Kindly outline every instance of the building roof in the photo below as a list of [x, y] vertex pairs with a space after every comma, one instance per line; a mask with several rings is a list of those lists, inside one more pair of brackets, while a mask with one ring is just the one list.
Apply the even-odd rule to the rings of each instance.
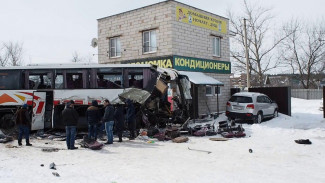
[[82, 68], [108, 68], [106, 67], [113, 68], [150, 68], [155, 67], [150, 64], [107, 64], [87, 63], [78, 63], [72, 64], [74, 63], [71, 63], [67, 64], [36, 64], [25, 66], [18, 66], [4, 67], [0, 67], [0, 70], [10, 70], [29, 69], [72, 69], [77, 68], [75, 69]]
[[198, 10], [214, 15], [225, 19], [230, 20], [227, 18], [213, 13], [197, 8], [190, 5], [186, 4], [173, 0], [167, 0], [165, 1], [164, 1], [153, 4], [146, 6], [145, 6], [131, 10], [116, 14], [101, 18], [97, 19], [97, 21], [105, 19], [110, 17], [117, 16], [122, 14], [127, 13], [134, 11], [135, 11], [149, 7], [154, 6], [160, 4], [172, 2], [175, 2], [180, 4], [185, 5]]
[[221, 82], [201, 72], [195, 72], [181, 71], [177, 71], [182, 75], [186, 75], [192, 83], [200, 85], [217, 85], [222, 86], [225, 85]]

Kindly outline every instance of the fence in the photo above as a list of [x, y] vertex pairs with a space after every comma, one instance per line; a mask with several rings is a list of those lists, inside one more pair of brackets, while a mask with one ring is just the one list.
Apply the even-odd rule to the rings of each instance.
[[257, 92], [265, 94], [278, 104], [278, 112], [291, 116], [291, 95], [290, 97], [291, 91], [290, 93], [291, 88], [289, 87], [263, 87], [259, 88], [249, 88], [249, 92]]
[[291, 96], [295, 98], [308, 99], [319, 99], [323, 98], [323, 93], [322, 89], [291, 89]]

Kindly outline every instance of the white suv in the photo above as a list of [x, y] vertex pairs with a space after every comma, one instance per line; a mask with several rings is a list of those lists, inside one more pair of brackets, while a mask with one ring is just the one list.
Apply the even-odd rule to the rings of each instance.
[[261, 93], [249, 92], [240, 92], [242, 93], [237, 93], [232, 96], [227, 103], [226, 112], [226, 116], [231, 119], [233, 120], [238, 119], [244, 119], [253, 120], [255, 124], [256, 123], [260, 123], [264, 119], [262, 118], [273, 117], [277, 117], [278, 115], [278, 105], [267, 96]]

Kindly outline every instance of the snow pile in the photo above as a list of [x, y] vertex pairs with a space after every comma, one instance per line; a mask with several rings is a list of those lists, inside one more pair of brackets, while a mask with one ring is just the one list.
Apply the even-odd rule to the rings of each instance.
[[[42, 147], [66, 148], [64, 142], [60, 142], [48, 140], [32, 140], [33, 147], [11, 148], [5, 148], [5, 144], [0, 144], [0, 177], [1, 183], [18, 182], [63, 182], [67, 183], [80, 182], [114, 182], [118, 183], [129, 182], [141, 183], [152, 182], [218, 182], [227, 183], [242, 182], [257, 183], [264, 182], [303, 183], [307, 182], [320, 183], [325, 182], [324, 172], [325, 168], [324, 154], [325, 150], [325, 122], [322, 116], [322, 111], [318, 110], [320, 100], [307, 101], [292, 98], [292, 117], [280, 114], [278, 118], [268, 120], [260, 124], [243, 124], [247, 134], [246, 138], [237, 138], [226, 141], [210, 141], [208, 137], [189, 137], [189, 142], [177, 144], [170, 141], [164, 142], [147, 143], [140, 140], [130, 141], [126, 140], [122, 143], [115, 143], [105, 147], [99, 151], [93, 151], [88, 149], [68, 150], [60, 150], [56, 152], [41, 152]], [[294, 143], [295, 139], [310, 139], [313, 145], [303, 145]], [[55, 162], [57, 170], [48, 169], [51, 162]], [[191, 150], [187, 148], [212, 152], [209, 153]], [[52, 172], [57, 172], [60, 176], [54, 176]], [[11, 145], [16, 145], [18, 141], [14, 141]], [[252, 154], [248, 150], [252, 148]], [[44, 167], [39, 166], [44, 163]]]

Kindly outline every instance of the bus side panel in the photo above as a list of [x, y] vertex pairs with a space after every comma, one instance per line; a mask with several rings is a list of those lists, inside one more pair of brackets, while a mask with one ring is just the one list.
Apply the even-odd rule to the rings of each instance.
[[20, 106], [27, 102], [28, 105], [32, 105], [33, 95], [33, 90], [0, 90], [0, 105], [1, 107], [8, 106]]
[[44, 118], [45, 110], [46, 96], [46, 92], [34, 92], [33, 101], [33, 106], [32, 121], [31, 130], [37, 130], [44, 129]]
[[53, 128], [60, 129], [64, 129], [65, 125], [64, 123], [63, 125], [61, 114], [65, 107], [65, 103], [70, 100], [73, 100], [75, 103], [74, 109], [75, 108], [79, 115], [79, 119], [78, 128], [87, 128], [88, 126], [85, 116], [86, 111], [89, 105], [91, 104], [92, 100], [97, 100], [100, 105], [102, 104], [104, 99], [112, 100], [117, 97], [118, 97], [119, 94], [123, 92], [123, 89], [72, 89], [68, 90], [54, 90], [54, 99], [53, 104], [54, 102], [53, 117], [53, 125], [52, 123]]

